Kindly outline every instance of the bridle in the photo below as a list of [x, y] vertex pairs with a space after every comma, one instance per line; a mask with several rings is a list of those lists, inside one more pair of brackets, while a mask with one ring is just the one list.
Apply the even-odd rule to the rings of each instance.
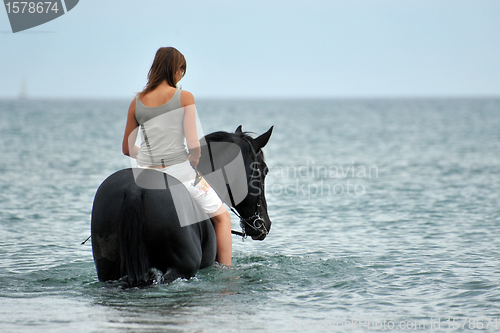
[[[263, 183], [263, 176], [261, 172], [259, 172], [259, 175], [255, 175], [256, 171], [261, 171], [256, 168], [252, 168], [252, 173], [249, 182], [251, 183], [254, 179], [258, 177], [259, 182], [259, 189], [262, 191], [258, 194], [258, 198], [256, 207], [255, 212], [252, 216], [248, 217], [243, 217], [232, 207], [235, 205], [229, 205], [231, 210], [240, 220], [240, 226], [242, 230], [241, 232], [235, 230], [231, 230], [232, 233], [241, 236], [244, 240], [247, 236], [244, 226], [247, 226], [252, 229], [259, 232], [261, 233], [255, 237], [267, 236], [269, 232], [265, 225], [264, 219], [260, 215], [259, 209], [261, 205], [263, 194], [263, 190], [260, 185], [264, 184]], [[253, 145], [248, 138], [242, 137], [249, 145], [251, 149], [253, 159], [252, 166], [256, 163], [260, 163], [257, 158], [262, 154], [262, 150], [256, 151]], [[231, 202], [234, 203], [231, 192], [229, 192], [230, 196]]]

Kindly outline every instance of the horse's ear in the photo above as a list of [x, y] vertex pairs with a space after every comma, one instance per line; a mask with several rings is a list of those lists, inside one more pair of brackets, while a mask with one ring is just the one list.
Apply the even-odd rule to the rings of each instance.
[[271, 126], [271, 128], [266, 132], [255, 139], [255, 141], [258, 147], [261, 148], [262, 148], [267, 144], [272, 133], [273, 127], [275, 126]]
[[242, 132], [242, 125], [239, 125], [235, 131], [235, 133], [241, 134]]

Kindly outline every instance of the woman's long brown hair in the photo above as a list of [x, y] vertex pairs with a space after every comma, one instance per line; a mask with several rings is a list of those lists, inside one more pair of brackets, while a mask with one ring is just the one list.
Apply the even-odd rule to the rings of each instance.
[[142, 96], [156, 88], [161, 82], [166, 81], [171, 86], [175, 88], [176, 84], [175, 75], [180, 68], [183, 77], [186, 73], [187, 65], [185, 58], [178, 50], [173, 47], [161, 47], [157, 51], [152, 65], [148, 74], [148, 81], [146, 87], [137, 95]]

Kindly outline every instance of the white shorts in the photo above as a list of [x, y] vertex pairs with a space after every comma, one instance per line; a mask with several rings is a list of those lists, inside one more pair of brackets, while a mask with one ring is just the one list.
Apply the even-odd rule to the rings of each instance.
[[196, 186], [193, 186], [196, 176], [196, 172], [188, 160], [184, 162], [168, 166], [162, 169], [156, 169], [170, 175], [181, 181], [197, 204], [209, 215], [217, 211], [222, 206], [222, 202], [221, 200], [213, 188], [202, 178]]

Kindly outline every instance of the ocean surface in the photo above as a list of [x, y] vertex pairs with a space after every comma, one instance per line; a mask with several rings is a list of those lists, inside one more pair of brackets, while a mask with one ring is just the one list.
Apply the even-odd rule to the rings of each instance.
[[[130, 160], [121, 154], [121, 144], [129, 100], [0, 100], [0, 332], [259, 332], [492, 331], [500, 331], [500, 99], [434, 99], [354, 100], [198, 100], [197, 106], [204, 132], [233, 131], [241, 124], [244, 130], [261, 134], [274, 124], [273, 135], [264, 150], [270, 172], [266, 180], [266, 196], [273, 225], [269, 236], [261, 242], [233, 236], [234, 264], [230, 269], [217, 266], [201, 270], [195, 278], [141, 289], [122, 289], [115, 284], [98, 282], [90, 244], [80, 245], [90, 234], [90, 217], [94, 194], [102, 180], [119, 169], [130, 167]], [[233, 229], [240, 227], [233, 215]]]

